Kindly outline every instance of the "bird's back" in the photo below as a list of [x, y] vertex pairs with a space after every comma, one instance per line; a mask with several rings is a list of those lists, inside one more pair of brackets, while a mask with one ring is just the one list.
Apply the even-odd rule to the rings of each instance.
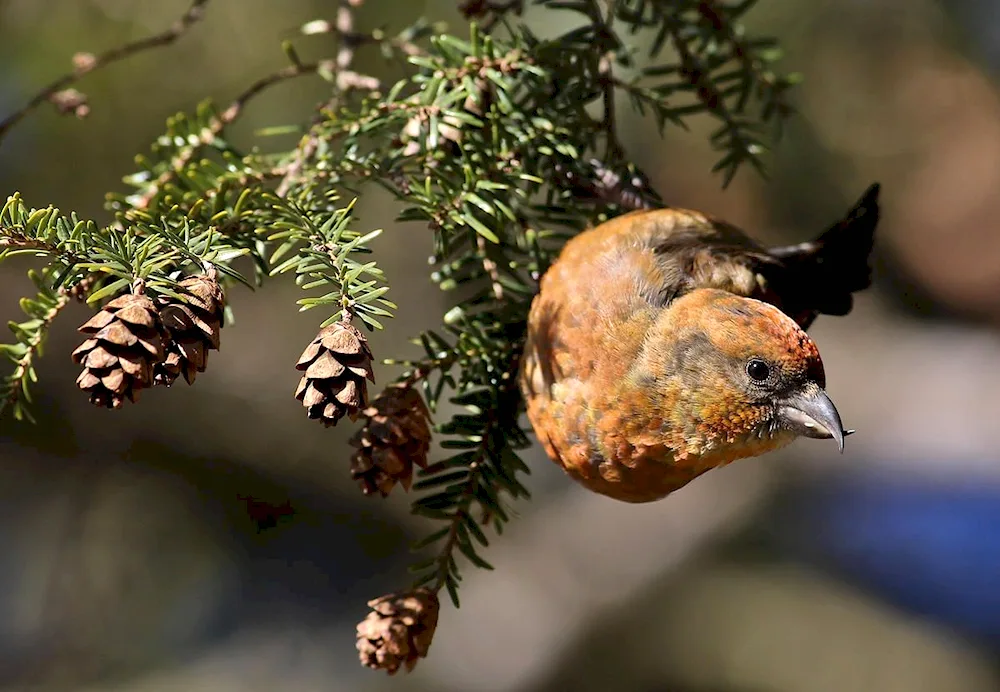
[[[596, 378], [595, 385], [624, 376], [640, 342], [659, 312], [677, 298], [696, 288], [716, 288], [749, 297], [771, 299], [759, 267], [775, 263], [762, 247], [738, 229], [697, 212], [675, 209], [628, 213], [572, 238], [541, 281], [541, 290], [531, 308], [525, 361], [532, 368], [536, 360], [553, 362], [553, 368], [535, 367], [530, 382], [542, 393], [555, 382], [569, 378]], [[611, 356], [594, 359], [594, 353]]]

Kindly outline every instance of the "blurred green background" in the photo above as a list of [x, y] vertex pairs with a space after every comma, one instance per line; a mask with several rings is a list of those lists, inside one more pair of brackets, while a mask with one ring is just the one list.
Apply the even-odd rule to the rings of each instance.
[[[317, 329], [317, 315], [295, 311], [296, 288], [285, 281], [258, 295], [236, 288], [229, 297], [238, 317], [196, 387], [149, 393], [140, 404], [114, 413], [94, 409], [75, 388], [70, 353], [87, 311], [76, 305], [56, 323], [36, 390], [39, 427], [0, 423], [0, 690], [291, 691], [332, 690], [739, 692], [1000, 690], [1000, 469], [996, 435], [1000, 393], [1000, 103], [995, 78], [1000, 68], [1000, 5], [989, 0], [763, 0], [750, 17], [751, 29], [778, 34], [787, 50], [786, 67], [807, 77], [794, 94], [799, 112], [771, 158], [769, 182], [745, 170], [725, 193], [713, 176], [704, 123], [660, 141], [652, 125], [622, 111], [622, 139], [668, 202], [720, 215], [770, 242], [806, 240], [836, 219], [871, 180], [882, 181], [884, 208], [876, 256], [876, 284], [847, 319], [820, 318], [813, 331], [824, 355], [830, 391], [849, 427], [859, 428], [842, 458], [827, 444], [803, 440], [784, 452], [712, 472], [663, 503], [627, 506], [584, 492], [534, 449], [529, 486], [536, 498], [489, 552], [496, 572], [466, 571], [462, 610], [445, 607], [433, 648], [414, 674], [390, 679], [358, 667], [352, 639], [367, 599], [406, 584], [407, 543], [422, 531], [399, 492], [388, 503], [361, 496], [348, 477], [347, 429], [326, 430], [307, 419], [291, 396], [298, 377], [291, 364]], [[258, 76], [287, 64], [278, 44], [309, 19], [333, 16], [332, 0], [211, 0], [205, 20], [171, 47], [143, 54], [88, 77], [77, 86], [90, 97], [91, 116], [81, 122], [42, 107], [0, 146], [0, 194], [19, 190], [34, 207], [51, 203], [102, 220], [102, 202], [172, 114], [210, 95], [223, 105]], [[187, 7], [187, 0], [0, 0], [0, 114], [7, 114], [69, 65], [76, 51], [99, 51], [165, 28]], [[386, 198], [373, 190], [359, 204], [361, 224], [388, 228], [376, 247], [400, 313], [371, 343], [378, 358], [408, 354], [407, 337], [439, 319], [444, 304], [425, 274], [430, 236], [416, 225], [397, 226]], [[254, 103], [234, 131], [244, 141], [259, 126], [300, 122], [324, 93], [321, 80], [282, 83]], [[357, 27], [400, 29], [421, 14], [465, 32], [452, 1], [366, 0]], [[18, 318], [17, 299], [31, 290], [22, 261], [0, 267], [0, 316]], [[240, 496], [296, 507], [296, 517], [259, 534]], [[558, 29], [559, 15], [528, 11], [525, 20], [543, 32]], [[326, 54], [328, 36], [297, 40], [303, 58]], [[364, 52], [354, 66], [387, 77], [398, 73]]]

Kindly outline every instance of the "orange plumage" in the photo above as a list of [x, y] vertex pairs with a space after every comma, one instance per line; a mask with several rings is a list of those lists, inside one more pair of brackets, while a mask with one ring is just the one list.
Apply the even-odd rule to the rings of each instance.
[[532, 302], [520, 382], [531, 424], [550, 458], [589, 489], [630, 503], [658, 500], [714, 467], [777, 449], [799, 436], [835, 438], [842, 449], [845, 434], [836, 409], [824, 392], [825, 376], [818, 349], [805, 330], [818, 314], [846, 315], [851, 310], [853, 293], [870, 286], [869, 256], [878, 219], [878, 184], [872, 186], [848, 214], [814, 241], [790, 247], [765, 249], [732, 225], [695, 211], [668, 209], [627, 213], [573, 238], [542, 279], [540, 292]]

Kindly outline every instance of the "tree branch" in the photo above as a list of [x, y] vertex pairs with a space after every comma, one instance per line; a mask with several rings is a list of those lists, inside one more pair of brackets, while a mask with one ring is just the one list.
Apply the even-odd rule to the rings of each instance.
[[491, 289], [495, 299], [501, 303], [504, 299], [504, 289], [500, 280], [500, 276], [497, 264], [488, 254], [486, 239], [482, 236], [477, 234], [477, 246], [481, 259], [482, 265], [490, 280]]
[[0, 252], [8, 249], [19, 250], [35, 250], [60, 257], [71, 264], [80, 264], [86, 261], [84, 257], [62, 247], [55, 243], [29, 236], [20, 229], [16, 227], [0, 226]]
[[656, 209], [664, 206], [661, 196], [651, 187], [649, 180], [644, 172], [633, 166], [631, 177], [626, 177], [603, 162], [595, 158], [587, 162], [590, 170], [586, 178], [582, 179], [567, 165], [557, 164], [557, 172], [562, 175], [567, 185], [571, 187], [576, 195], [585, 198], [596, 199], [619, 206], [626, 210]]
[[[8, 410], [16, 407], [22, 396], [26, 395], [27, 381], [33, 377], [29, 372], [41, 349], [52, 323], [71, 300], [71, 293], [66, 290], [60, 290], [55, 303], [41, 318], [35, 332], [25, 344], [26, 350], [15, 362], [15, 371], [7, 378], [8, 390], [0, 401], [0, 417]], [[30, 414], [26, 414], [30, 420]]]
[[503, 18], [506, 13], [511, 12], [520, 15], [524, 9], [524, 0], [464, 0], [459, 3], [458, 9], [467, 20], [480, 19], [480, 28], [485, 33], [489, 33], [499, 21]]
[[[363, 4], [364, 0], [340, 0], [337, 11], [335, 26], [331, 28], [338, 42], [336, 59], [333, 63], [335, 94], [326, 107], [335, 106], [344, 93], [354, 88], [366, 87], [372, 90], [378, 89], [378, 81], [374, 78], [361, 75], [350, 70], [357, 47], [367, 42], [378, 42], [373, 34], [359, 34], [355, 32], [354, 11]], [[284, 197], [291, 188], [305, 163], [315, 152], [319, 144], [314, 135], [309, 134], [304, 142], [298, 147], [294, 156], [283, 172], [282, 178], [275, 192], [279, 197]]]
[[439, 550], [436, 560], [435, 579], [431, 588], [436, 592], [447, 587], [453, 599], [457, 598], [451, 588], [452, 564], [454, 560], [454, 553], [458, 544], [460, 528], [470, 515], [472, 505], [476, 500], [476, 493], [489, 450], [492, 430], [497, 423], [495, 413], [488, 420], [486, 429], [482, 432], [482, 440], [475, 460], [468, 465], [469, 474], [464, 486], [460, 503], [449, 520], [448, 532], [444, 543]]
[[[605, 158], [612, 162], [616, 162], [624, 156], [624, 149], [617, 135], [615, 96], [616, 84], [613, 67], [614, 63], [613, 53], [606, 49], [599, 62], [599, 72], [601, 76], [603, 116], [601, 123], [605, 136]], [[612, 24], [614, 20], [615, 6], [615, 0], [605, 0], [606, 14], [602, 19], [598, 11], [595, 17], [595, 23], [604, 34], [612, 35]]]
[[31, 112], [47, 101], [52, 101], [58, 93], [78, 81], [85, 75], [146, 50], [171, 44], [184, 34], [195, 24], [203, 18], [205, 7], [209, 0], [192, 0], [188, 10], [165, 31], [109, 50], [99, 55], [79, 52], [74, 58], [74, 71], [60, 77], [39, 91], [22, 107], [0, 121], [0, 143], [12, 128]]
[[173, 180], [184, 167], [189, 164], [200, 149], [222, 133], [225, 128], [239, 118], [248, 102], [270, 87], [296, 77], [315, 73], [326, 63], [322, 61], [315, 63], [296, 63], [285, 67], [257, 80], [235, 98], [233, 102], [217, 117], [212, 120], [208, 127], [200, 135], [196, 143], [184, 148], [173, 159], [169, 169], [159, 176], [136, 201], [132, 206], [138, 209], [146, 209], [162, 188]]

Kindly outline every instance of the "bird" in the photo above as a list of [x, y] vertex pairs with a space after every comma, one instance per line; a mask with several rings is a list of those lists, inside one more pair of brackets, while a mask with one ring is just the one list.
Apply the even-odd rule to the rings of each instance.
[[624, 502], [642, 503], [660, 500], [711, 469], [778, 449], [801, 437], [835, 440], [842, 454], [846, 435], [838, 410], [826, 391], [826, 375], [817, 345], [806, 332], [818, 315], [845, 316], [851, 311], [855, 293], [871, 287], [870, 261], [879, 214], [879, 183], [872, 184], [848, 212], [812, 241], [767, 249], [735, 225], [702, 212], [672, 207], [628, 212], [571, 237], [543, 276], [529, 309], [518, 380], [529, 422], [548, 457], [589, 490]]

